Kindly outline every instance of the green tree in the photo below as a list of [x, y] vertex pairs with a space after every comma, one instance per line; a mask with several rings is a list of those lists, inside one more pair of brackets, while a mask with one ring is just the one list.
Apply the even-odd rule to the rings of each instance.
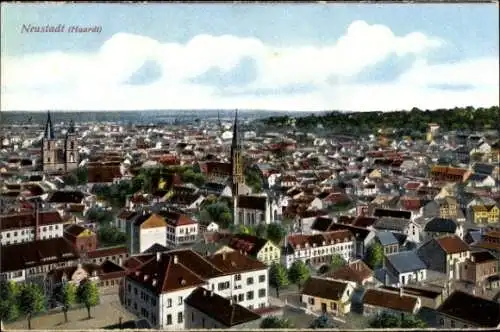
[[31, 320], [33, 316], [45, 309], [45, 297], [43, 291], [39, 285], [33, 284], [26, 284], [20, 287], [18, 298], [18, 303], [20, 312], [27, 316], [26, 317], [28, 322], [28, 329], [31, 329]]
[[274, 316], [270, 316], [263, 319], [260, 325], [261, 330], [262, 329], [273, 329], [290, 328], [294, 328], [294, 327], [290, 320], [286, 318], [282, 318]]
[[66, 323], [68, 322], [68, 316], [67, 314], [72, 305], [75, 303], [76, 299], [76, 291], [77, 289], [75, 285], [70, 283], [65, 283], [64, 285], [60, 287], [60, 292], [59, 297], [63, 307], [64, 318]]
[[116, 227], [111, 225], [104, 225], [99, 227], [97, 234], [98, 234], [99, 243], [105, 246], [112, 246], [125, 244], [127, 240], [126, 234]]
[[367, 252], [366, 261], [369, 266], [373, 269], [380, 267], [382, 265], [384, 257], [384, 250], [381, 244], [377, 242], [368, 247]]
[[19, 289], [18, 284], [12, 281], [0, 280], [0, 321], [8, 321], [13, 320], [17, 318], [19, 314], [18, 301]]
[[215, 222], [223, 228], [228, 228], [232, 221], [232, 214], [230, 210], [227, 205], [221, 202], [217, 202], [206, 205], [200, 213], [200, 217], [201, 216]]
[[334, 254], [331, 259], [330, 266], [330, 270], [333, 271], [334, 271], [346, 265], [346, 262], [343, 257], [339, 254]]
[[427, 327], [427, 325], [425, 322], [414, 315], [413, 315], [406, 314], [402, 316], [400, 328], [418, 328], [422, 329]]
[[78, 184], [80, 185], [84, 185], [88, 183], [88, 169], [85, 167], [78, 167], [76, 171], [76, 176], [78, 180]]
[[86, 215], [86, 219], [91, 222], [95, 222], [101, 225], [106, 225], [113, 221], [114, 217], [113, 213], [109, 211], [103, 209], [97, 208], [93, 208], [88, 211]]
[[91, 315], [90, 310], [91, 308], [99, 303], [99, 291], [96, 284], [89, 280], [82, 282], [78, 288], [77, 293], [77, 301], [82, 304], [87, 308], [88, 315], [88, 319], [91, 319]]
[[267, 225], [265, 224], [258, 224], [255, 228], [255, 234], [256, 236], [261, 238], [265, 238], [267, 233]]
[[70, 186], [76, 186], [78, 183], [78, 179], [76, 175], [77, 174], [71, 173], [67, 173], [63, 178], [63, 182], [64, 180], [65, 185]]
[[401, 319], [396, 315], [384, 311], [384, 312], [378, 314], [374, 317], [370, 323], [370, 327], [375, 328], [396, 328], [401, 326]]
[[280, 289], [281, 289], [288, 286], [289, 285], [289, 281], [287, 272], [286, 268], [282, 265], [277, 263], [274, 263], [271, 267], [269, 272], [270, 276], [270, 285], [274, 287], [276, 291], [277, 296], [279, 299], [279, 293]]
[[290, 281], [291, 282], [297, 285], [297, 286], [300, 291], [301, 286], [310, 276], [310, 271], [309, 269], [303, 261], [299, 260], [298, 260], [293, 263], [288, 272], [288, 277]]
[[310, 328], [316, 329], [320, 329], [335, 328], [335, 326], [334, 324], [329, 318], [326, 314], [324, 314], [314, 319], [310, 325]]
[[283, 226], [277, 223], [272, 223], [268, 225], [267, 230], [267, 238], [272, 241], [276, 244], [280, 244], [281, 240], [284, 238], [287, 233]]

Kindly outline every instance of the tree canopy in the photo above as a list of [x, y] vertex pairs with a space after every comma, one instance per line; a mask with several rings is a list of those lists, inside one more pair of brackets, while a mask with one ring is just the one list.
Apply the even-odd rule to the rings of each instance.
[[310, 277], [310, 271], [309, 269], [304, 262], [300, 260], [296, 260], [292, 265], [289, 270], [288, 273], [288, 277], [291, 282], [297, 285], [300, 290], [301, 285]]
[[333, 271], [334, 271], [347, 264], [343, 257], [339, 254], [333, 254], [331, 259], [330, 266], [330, 270]]
[[384, 311], [374, 317], [370, 323], [370, 327], [375, 328], [423, 328], [427, 327], [426, 323], [414, 315], [404, 314], [403, 316], [397, 315]]
[[267, 226], [267, 238], [275, 243], [279, 245], [281, 241], [285, 236], [287, 233], [286, 229], [281, 225], [277, 223], [272, 223]]
[[41, 287], [36, 284], [25, 284], [20, 287], [18, 298], [18, 303], [20, 312], [26, 316], [28, 323], [28, 329], [31, 329], [31, 320], [33, 316], [45, 309], [45, 298], [44, 293]]
[[[414, 136], [427, 132], [428, 123], [437, 123], [444, 130], [458, 130], [471, 131], [489, 129], [500, 130], [500, 121], [496, 120], [500, 118], [500, 111], [498, 105], [487, 108], [476, 108], [469, 106], [467, 107], [457, 107], [453, 109], [423, 110], [414, 108], [409, 111], [381, 112], [341, 112], [337, 111], [318, 116], [314, 114], [307, 116], [295, 118], [295, 127], [300, 130], [315, 129], [321, 124], [330, 131], [352, 135], [363, 134], [372, 134], [380, 129], [392, 130], [394, 135], [401, 136]], [[288, 116], [277, 116], [258, 120], [265, 125], [276, 127], [289, 128], [292, 118]]]
[[95, 282], [88, 280], [81, 283], [77, 291], [77, 301], [82, 304], [87, 308], [88, 315], [88, 319], [92, 319], [91, 318], [90, 308], [98, 304], [100, 299], [99, 295], [99, 291]]
[[63, 307], [64, 318], [66, 323], [68, 322], [68, 317], [67, 313], [68, 311], [75, 302], [76, 300], [76, 292], [77, 290], [75, 285], [71, 283], [66, 283], [60, 287], [58, 296]]
[[274, 329], [287, 328], [294, 328], [294, 327], [292, 323], [289, 319], [285, 318], [275, 317], [277, 316], [270, 316], [272, 317], [267, 317], [263, 319], [260, 325], [260, 328], [265, 329], [271, 329], [276, 328]]
[[314, 319], [310, 325], [310, 328], [316, 329], [320, 329], [335, 328], [335, 326], [333, 322], [331, 321], [327, 315], [324, 314]]
[[289, 285], [289, 282], [287, 270], [282, 264], [274, 263], [271, 267], [269, 272], [270, 278], [270, 285], [274, 287], [276, 291], [277, 295], [278, 298], [279, 296], [279, 290]]
[[1, 280], [0, 283], [0, 321], [10, 321], [16, 319], [19, 315], [19, 308], [18, 304], [19, 288], [15, 282], [11, 281]]
[[380, 267], [383, 263], [384, 255], [384, 250], [381, 244], [377, 242], [368, 247], [367, 252], [366, 261], [369, 266], [373, 269]]

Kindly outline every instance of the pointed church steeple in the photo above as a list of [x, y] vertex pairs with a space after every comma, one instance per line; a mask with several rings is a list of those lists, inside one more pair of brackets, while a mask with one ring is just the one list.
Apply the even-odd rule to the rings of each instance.
[[51, 119], [50, 111], [48, 111], [47, 114], [47, 118], [45, 127], [44, 138], [49, 140], [53, 140], [55, 139], [55, 135], [52, 122]]
[[233, 197], [233, 220], [234, 224], [238, 224], [238, 208], [237, 210], [238, 202], [239, 190], [240, 184], [244, 184], [243, 166], [242, 161], [241, 148], [241, 143], [240, 134], [238, 126], [238, 114], [237, 110], [236, 110], [233, 128], [233, 134], [231, 148], [231, 156], [232, 178], [231, 180]]

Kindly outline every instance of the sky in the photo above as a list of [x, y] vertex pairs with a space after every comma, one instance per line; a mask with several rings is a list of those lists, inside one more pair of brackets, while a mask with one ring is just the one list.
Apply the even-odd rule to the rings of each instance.
[[[487, 107], [499, 104], [499, 12], [496, 4], [209, 4], [37, 4], [1, 3], [1, 110], [58, 111], [176, 109], [237, 109], [307, 111], [339, 110], [352, 111], [388, 111], [414, 108], [431, 109], [469, 106]], [[26, 32], [31, 27], [65, 25], [61, 32]], [[97, 27], [100, 32], [70, 32], [71, 25], [83, 28]]]

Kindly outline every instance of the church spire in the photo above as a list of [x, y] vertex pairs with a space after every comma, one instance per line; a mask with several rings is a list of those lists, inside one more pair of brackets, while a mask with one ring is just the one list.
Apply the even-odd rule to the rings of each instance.
[[238, 202], [239, 190], [240, 184], [244, 184], [243, 168], [241, 154], [241, 143], [239, 130], [238, 125], [238, 114], [237, 110], [236, 110], [233, 128], [233, 134], [231, 148], [232, 185], [233, 203], [233, 214], [234, 224], [238, 224], [238, 208], [237, 210]]
[[47, 118], [45, 127], [44, 138], [46, 139], [53, 140], [55, 139], [55, 135], [52, 122], [51, 119], [50, 111], [48, 111], [47, 114]]

